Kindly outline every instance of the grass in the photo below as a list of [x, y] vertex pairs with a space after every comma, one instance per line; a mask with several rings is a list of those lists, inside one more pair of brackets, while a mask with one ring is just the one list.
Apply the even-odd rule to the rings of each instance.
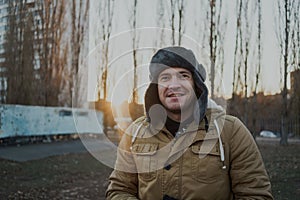
[[103, 165], [94, 158], [89, 153], [84, 153], [80, 154], [73, 154], [51, 157], [39, 160], [19, 163], [5, 160], [0, 160], [0, 174], [1, 178], [0, 187], [0, 199], [104, 199], [104, 193], [106, 188], [107, 178], [111, 171], [111, 169]]
[[272, 185], [272, 192], [275, 199], [285, 200], [289, 200], [298, 199], [300, 195], [300, 144], [291, 144], [287, 146], [283, 146], [268, 144], [259, 145], [265, 164], [265, 166], [269, 174]]

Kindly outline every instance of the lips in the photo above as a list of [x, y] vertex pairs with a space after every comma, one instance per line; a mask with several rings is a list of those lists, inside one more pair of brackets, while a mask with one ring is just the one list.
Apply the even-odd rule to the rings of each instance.
[[173, 93], [167, 93], [167, 95], [165, 96], [170, 97], [180, 97], [186, 95], [183, 93], [177, 93], [171, 92]]

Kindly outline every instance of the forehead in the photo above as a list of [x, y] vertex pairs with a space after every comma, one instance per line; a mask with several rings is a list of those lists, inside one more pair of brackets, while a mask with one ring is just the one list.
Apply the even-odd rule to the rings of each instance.
[[160, 76], [164, 74], [168, 74], [181, 73], [186, 73], [190, 74], [192, 73], [188, 70], [184, 68], [178, 67], [168, 67], [168, 68], [162, 71], [159, 75]]

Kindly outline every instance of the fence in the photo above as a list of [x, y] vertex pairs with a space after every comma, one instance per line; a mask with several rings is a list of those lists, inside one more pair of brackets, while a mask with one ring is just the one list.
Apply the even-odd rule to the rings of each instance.
[[[282, 132], [282, 119], [278, 118], [279, 119], [262, 119], [257, 122], [255, 128], [252, 127], [254, 126], [248, 126], [251, 131], [253, 132], [255, 131], [257, 135], [259, 133], [257, 132], [264, 130], [268, 130], [273, 132], [280, 136]], [[292, 118], [288, 119], [287, 128], [287, 133], [289, 136], [293, 136], [300, 137], [300, 118], [298, 115], [296, 118]]]

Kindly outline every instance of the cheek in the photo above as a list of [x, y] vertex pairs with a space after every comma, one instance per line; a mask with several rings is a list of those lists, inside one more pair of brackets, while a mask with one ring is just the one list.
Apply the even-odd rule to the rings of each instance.
[[182, 84], [183, 87], [190, 90], [192, 87], [193, 89], [193, 84], [192, 86], [190, 82], [184, 82], [186, 83]]
[[164, 95], [165, 87], [159, 86], [158, 87], [158, 91], [159, 99], [162, 100], [164, 99]]
[[194, 94], [195, 92], [195, 87], [193, 82], [190, 82], [186, 84], [185, 87], [187, 90]]

